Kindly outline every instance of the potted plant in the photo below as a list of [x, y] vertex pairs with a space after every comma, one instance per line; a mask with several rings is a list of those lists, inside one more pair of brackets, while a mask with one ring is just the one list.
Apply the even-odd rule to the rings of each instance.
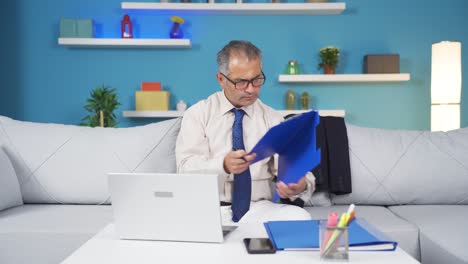
[[339, 53], [340, 53], [338, 48], [334, 46], [326, 46], [328, 47], [321, 48], [319, 52], [319, 54], [321, 61], [318, 65], [318, 69], [319, 69], [323, 68], [326, 75], [327, 74], [334, 74], [334, 73], [339, 61]]
[[117, 124], [116, 117], [113, 111], [122, 104], [118, 101], [118, 96], [115, 89], [103, 85], [102, 87], [96, 87], [90, 94], [91, 98], [87, 98], [87, 104], [83, 107], [90, 113], [82, 119], [83, 123], [81, 125], [94, 127], [98, 126], [105, 127], [116, 127]]

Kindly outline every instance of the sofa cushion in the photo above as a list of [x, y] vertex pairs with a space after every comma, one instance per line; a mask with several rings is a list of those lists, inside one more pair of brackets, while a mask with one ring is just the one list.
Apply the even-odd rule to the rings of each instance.
[[106, 225], [112, 221], [112, 206], [104, 205], [99, 206], [93, 205], [38, 205], [25, 205], [13, 208], [0, 212], [0, 263], [33, 263], [40, 264], [59, 263], [78, 248]]
[[5, 209], [23, 204], [23, 202], [19, 186], [18, 180], [16, 174], [8, 157], [3, 150], [2, 144], [0, 147], [0, 211]]
[[347, 204], [351, 203], [362, 204], [392, 205], [409, 204], [468, 204], [468, 160], [468, 128], [461, 129], [445, 132], [390, 130], [359, 127], [347, 124], [353, 192], [347, 195], [332, 196], [332, 201], [336, 204]]
[[308, 201], [305, 201], [305, 206], [331, 206], [332, 204], [330, 199], [330, 195], [328, 192], [322, 191], [317, 192], [317, 191], [313, 193], [311, 197]]
[[180, 119], [173, 119], [143, 126], [128, 128], [96, 128], [54, 124], [23, 122], [0, 116], [0, 141], [5, 142], [5, 147], [16, 172], [25, 203], [57, 203], [100, 204], [109, 202], [109, 195], [107, 187], [107, 172], [175, 172], [175, 142], [180, 126]]
[[388, 208], [400, 217], [419, 226], [420, 234], [421, 257], [422, 263], [426, 264], [439, 263], [468, 263], [468, 252], [466, 249], [466, 244], [468, 236], [468, 228], [465, 226], [468, 218], [468, 206], [464, 205], [409, 205], [405, 206], [392, 206]]
[[[414, 258], [420, 260], [420, 255], [418, 231], [417, 226], [402, 219], [394, 214], [386, 208], [381, 206], [361, 206], [363, 205], [355, 207], [356, 217], [364, 218], [364, 219], [371, 224], [390, 237], [398, 242], [398, 246], [401, 248]], [[347, 211], [349, 206], [341, 205], [337, 205], [329, 207], [308, 207], [304, 208], [311, 214], [311, 219], [326, 219], [330, 212], [337, 212], [340, 214]]]

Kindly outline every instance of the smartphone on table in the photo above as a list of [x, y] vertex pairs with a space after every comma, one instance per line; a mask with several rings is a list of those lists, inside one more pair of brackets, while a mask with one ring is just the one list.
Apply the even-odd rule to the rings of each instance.
[[249, 254], [272, 254], [276, 252], [276, 250], [273, 244], [269, 238], [244, 238], [244, 242], [246, 249]]

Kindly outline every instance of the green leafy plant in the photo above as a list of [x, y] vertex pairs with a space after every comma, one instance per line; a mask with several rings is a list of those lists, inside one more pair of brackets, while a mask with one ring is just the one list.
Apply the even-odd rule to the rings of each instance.
[[[98, 126], [109, 127], [115, 127], [117, 124], [116, 117], [113, 111], [122, 104], [117, 100], [119, 99], [115, 89], [103, 85], [102, 87], [97, 87], [90, 92], [90, 98], [87, 99], [87, 104], [83, 107], [90, 113], [82, 119], [83, 123], [81, 125], [94, 127]], [[102, 120], [100, 119], [102, 114]]]
[[322, 68], [326, 65], [328, 65], [330, 69], [334, 69], [337, 67], [339, 60], [339, 56], [340, 52], [338, 48], [334, 46], [328, 46], [321, 49], [320, 48], [319, 54], [321, 61], [318, 65], [318, 69]]

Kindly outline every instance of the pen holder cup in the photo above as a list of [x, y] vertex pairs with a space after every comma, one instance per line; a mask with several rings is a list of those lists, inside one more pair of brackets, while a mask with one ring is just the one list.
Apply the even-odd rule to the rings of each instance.
[[319, 221], [319, 232], [320, 254], [320, 259], [326, 261], [345, 261], [349, 260], [349, 252], [348, 227], [327, 227], [327, 221]]

